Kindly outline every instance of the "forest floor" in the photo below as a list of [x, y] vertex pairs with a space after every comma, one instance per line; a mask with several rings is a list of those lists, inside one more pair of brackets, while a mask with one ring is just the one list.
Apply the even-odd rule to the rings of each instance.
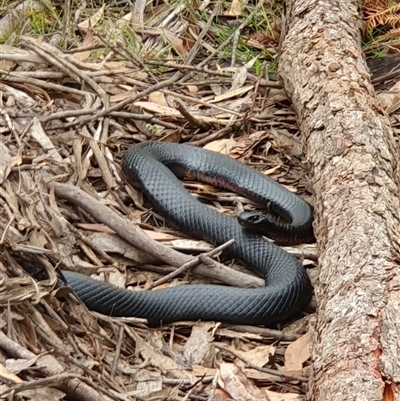
[[[154, 3], [117, 1], [101, 4], [31, 0], [18, 9], [18, 1], [0, 8], [0, 66], [1, 70], [0, 139], [0, 272], [1, 286], [0, 399], [171, 400], [210, 400], [214, 399], [290, 401], [304, 399], [309, 373], [309, 326], [315, 299], [297, 321], [279, 329], [221, 324], [217, 322], [181, 322], [151, 330], [142, 319], [114, 318], [87, 311], [58, 279], [56, 272], [60, 268], [92, 274], [118, 286], [135, 290], [152, 287], [160, 277], [175, 271], [177, 266], [160, 264], [158, 254], [148, 256], [123, 239], [113, 227], [113, 216], [121, 217], [142, 229], [150, 239], [183, 253], [197, 255], [212, 249], [208, 243], [192, 240], [172, 229], [149, 206], [139, 189], [129, 188], [119, 168], [123, 152], [134, 143], [150, 140], [184, 142], [223, 153], [260, 170], [312, 204], [312, 192], [307, 177], [307, 165], [295, 114], [277, 77], [277, 57], [284, 32], [283, 7], [273, 1], [243, 4], [239, 1], [222, 3], [175, 1]], [[396, 137], [400, 137], [400, 57], [394, 41], [387, 39], [375, 41], [366, 40], [364, 47], [382, 108], [389, 114]], [[230, 215], [255, 205], [238, 195], [201, 183], [189, 181], [184, 184], [199, 199]], [[313, 243], [285, 249], [300, 259], [316, 284], [317, 249]], [[72, 201], [67, 202], [61, 193], [78, 190], [90, 196], [89, 206], [106, 205], [111, 213], [99, 219]], [[210, 278], [188, 273], [173, 278], [174, 285], [189, 282], [212, 282]], [[171, 283], [155, 285], [162, 289]], [[61, 182], [63, 191], [56, 189]]]

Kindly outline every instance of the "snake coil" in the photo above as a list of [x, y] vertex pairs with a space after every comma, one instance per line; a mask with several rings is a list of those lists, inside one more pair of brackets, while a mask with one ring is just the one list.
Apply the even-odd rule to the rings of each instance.
[[259, 202], [268, 203], [271, 209], [285, 219], [286, 223], [271, 222], [271, 228], [276, 230], [280, 239], [292, 238], [294, 242], [312, 239], [312, 208], [304, 201], [258, 171], [223, 155], [191, 146], [156, 142], [147, 142], [130, 147], [124, 155], [122, 165], [123, 172], [131, 184], [139, 184], [152, 205], [168, 222], [191, 236], [207, 240], [216, 245], [220, 245], [233, 238], [235, 242], [226, 253], [241, 262], [265, 280], [265, 287], [255, 289], [237, 288], [220, 285], [190, 285], [160, 290], [136, 292], [124, 290], [77, 273], [63, 271], [64, 277], [80, 299], [92, 310], [108, 315], [146, 318], [151, 326], [170, 323], [179, 320], [212, 320], [243, 324], [256, 324], [271, 325], [284, 321], [298, 313], [311, 296], [312, 288], [307, 274], [301, 264], [284, 250], [243, 228], [235, 219], [220, 213], [196, 200], [182, 185], [180, 179], [189, 174], [191, 178], [211, 183], [233, 190]]

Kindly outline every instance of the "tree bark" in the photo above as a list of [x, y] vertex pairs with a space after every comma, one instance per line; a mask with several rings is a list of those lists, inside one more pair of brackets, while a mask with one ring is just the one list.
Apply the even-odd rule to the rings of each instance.
[[287, 0], [287, 21], [288, 31], [282, 45], [279, 72], [285, 88], [295, 107], [304, 141], [314, 193], [315, 213], [315, 227], [319, 252], [320, 283], [316, 290], [318, 305], [313, 331], [313, 347], [312, 352], [313, 372], [310, 383], [309, 395], [311, 400], [350, 401], [400, 400], [400, 284], [399, 271], [400, 239], [398, 167], [396, 146], [388, 120], [377, 102], [361, 48], [360, 28], [362, 19], [355, 1], [343, 0]]

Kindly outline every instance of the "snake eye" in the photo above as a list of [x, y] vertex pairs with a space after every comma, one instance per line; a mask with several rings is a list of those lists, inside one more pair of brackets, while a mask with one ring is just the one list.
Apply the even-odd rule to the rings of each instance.
[[242, 212], [238, 218], [239, 222], [243, 225], [248, 226], [252, 226], [260, 224], [265, 221], [265, 217], [261, 214], [252, 212]]
[[253, 224], [257, 224], [261, 222], [264, 219], [263, 216], [256, 214], [258, 215], [253, 215], [248, 217], [248, 219], [247, 219], [249, 223]]

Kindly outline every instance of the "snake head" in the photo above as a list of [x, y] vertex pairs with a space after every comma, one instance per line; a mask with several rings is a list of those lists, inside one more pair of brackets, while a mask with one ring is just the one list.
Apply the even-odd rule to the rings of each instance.
[[251, 232], [257, 234], [262, 235], [266, 235], [271, 232], [274, 227], [273, 223], [270, 220], [260, 213], [254, 212], [243, 212], [237, 217], [238, 221], [242, 227]]

